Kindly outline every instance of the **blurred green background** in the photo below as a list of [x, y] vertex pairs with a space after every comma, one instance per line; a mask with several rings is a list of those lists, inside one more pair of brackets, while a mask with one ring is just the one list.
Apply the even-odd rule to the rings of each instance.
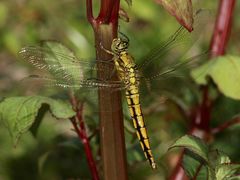
[[[21, 95], [39, 94], [43, 87], [39, 85], [30, 88], [20, 84], [23, 78], [40, 71], [20, 59], [18, 53], [21, 48], [27, 45], [35, 45], [41, 40], [52, 39], [60, 41], [75, 52], [77, 56], [86, 59], [93, 59], [95, 53], [93, 31], [86, 19], [85, 1], [81, 0], [38, 1], [34, 0], [1, 0], [0, 5], [0, 98]], [[72, 129], [70, 122], [63, 120], [55, 120], [46, 110], [46, 106], [40, 110], [45, 113], [38, 132], [34, 134], [28, 133], [23, 135], [16, 147], [14, 147], [7, 130], [0, 121], [0, 179], [7, 180], [24, 179], [91, 179], [82, 146]], [[129, 168], [128, 172], [130, 179], [165, 179], [170, 172], [171, 168], [176, 161], [176, 153], [165, 154], [170, 144], [178, 137], [186, 133], [190, 123], [183, 118], [174, 104], [170, 102], [165, 102], [163, 96], [157, 96], [151, 103], [151, 107], [146, 103], [144, 110], [154, 155], [160, 164], [159, 171], [153, 172], [145, 161], [135, 135], [125, 106], [125, 120], [127, 156]], [[130, 51], [136, 59], [144, 56], [150, 50], [171, 35], [179, 25], [164, 9], [152, 1], [133, 0], [133, 6], [129, 7], [124, 1], [121, 2], [130, 19], [129, 23], [120, 20], [120, 30], [130, 38]], [[226, 152], [235, 162], [239, 162], [240, 135], [239, 126], [234, 126], [215, 137], [212, 145]], [[239, 112], [240, 103], [225, 97], [219, 97], [214, 105], [212, 119], [212, 128], [229, 119]], [[232, 34], [229, 44], [229, 52], [239, 54], [239, 42], [240, 22], [235, 18]], [[196, 9], [200, 7], [211, 11], [211, 20], [215, 17], [218, 1], [206, 1], [196, 5]], [[211, 25], [195, 49], [195, 51], [200, 52], [207, 48], [211, 35]], [[99, 145], [98, 136], [94, 136], [91, 141], [95, 158], [100, 166]], [[91, 114], [86, 117], [90, 132], [97, 128], [97, 114]], [[182, 98], [186, 101], [186, 105], [193, 108], [191, 99], [193, 99], [191, 94], [187, 94]], [[240, 2], [238, 0], [235, 12], [235, 17], [239, 17]], [[97, 15], [99, 4], [94, 3], [95, 13]]]

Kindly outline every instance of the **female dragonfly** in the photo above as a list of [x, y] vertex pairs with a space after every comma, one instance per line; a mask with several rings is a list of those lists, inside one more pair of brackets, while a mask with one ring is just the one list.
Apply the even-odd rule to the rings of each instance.
[[153, 157], [148, 135], [144, 120], [140, 101], [139, 88], [142, 79], [149, 81], [154, 78], [157, 78], [175, 71], [181, 64], [173, 66], [162, 72], [156, 74], [150, 78], [144, 77], [140, 74], [141, 69], [143, 69], [151, 62], [157, 60], [174, 45], [187, 39], [188, 33], [182, 26], [166, 41], [166, 43], [152, 50], [146, 61], [140, 66], [136, 64], [132, 55], [128, 52], [129, 42], [128, 38], [122, 34], [121, 37], [113, 39], [110, 51], [104, 48], [102, 49], [113, 56], [112, 61], [114, 65], [114, 69], [117, 73], [119, 81], [109, 81], [108, 78], [100, 79], [93, 75], [93, 72], [102, 71], [103, 71], [113, 65], [108, 61], [99, 61], [96, 67], [94, 63], [77, 59], [72, 53], [71, 51], [61, 44], [53, 41], [45, 41], [42, 46], [29, 46], [21, 49], [20, 53], [23, 58], [31, 63], [36, 67], [47, 70], [54, 75], [54, 79], [45, 77], [46, 81], [53, 83], [58, 86], [73, 88], [101, 88], [124, 89], [130, 115], [138, 138], [146, 158], [154, 170], [157, 167]]

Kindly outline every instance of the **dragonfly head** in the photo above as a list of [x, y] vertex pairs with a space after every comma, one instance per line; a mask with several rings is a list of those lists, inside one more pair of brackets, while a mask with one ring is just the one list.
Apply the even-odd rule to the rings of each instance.
[[113, 52], [118, 54], [122, 52], [127, 50], [129, 45], [129, 41], [125, 40], [121, 38], [114, 38], [112, 42], [112, 44], [111, 48]]

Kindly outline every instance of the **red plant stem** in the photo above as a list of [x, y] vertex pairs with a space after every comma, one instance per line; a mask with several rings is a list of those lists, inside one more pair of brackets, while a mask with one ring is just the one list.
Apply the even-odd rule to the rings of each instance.
[[[211, 58], [222, 55], [225, 53], [226, 46], [229, 38], [231, 27], [232, 18], [233, 10], [235, 6], [235, 0], [220, 0], [217, 18], [215, 24], [214, 32], [210, 46], [210, 50], [212, 53]], [[193, 118], [192, 119], [191, 130], [190, 128], [189, 134], [198, 136], [199, 137], [204, 139], [209, 136], [208, 135], [210, 131], [211, 106], [212, 103], [210, 98], [209, 97], [208, 86], [204, 86], [202, 90], [202, 102], [194, 114]], [[181, 155], [177, 164], [170, 178], [172, 180], [180, 179], [178, 177], [182, 176], [183, 169], [181, 168], [181, 164], [183, 155]]]
[[[196, 132], [192, 130], [194, 129], [197, 129], [205, 131], [207, 133], [209, 133], [210, 129], [209, 123], [210, 121], [211, 112], [212, 104], [211, 99], [209, 99], [208, 86], [204, 86], [202, 89], [202, 102], [198, 108], [197, 107], [197, 111], [193, 117], [192, 121], [190, 134], [198, 136], [196, 135], [198, 134], [193, 134]], [[204, 137], [199, 137], [202, 138]]]
[[183, 168], [182, 167], [182, 163], [181, 163], [183, 158], [184, 152], [183, 150], [181, 154], [180, 154], [178, 162], [172, 173], [172, 175], [167, 179], [172, 180], [188, 180], [188, 178], [185, 173]]
[[92, 177], [93, 180], [99, 180], [99, 177], [95, 162], [94, 161], [90, 145], [89, 140], [87, 136], [86, 131], [84, 124], [84, 122], [82, 116], [82, 112], [83, 106], [82, 104], [80, 108], [76, 108], [76, 106], [75, 105], [76, 110], [76, 114], [77, 113], [75, 117], [71, 118], [71, 121], [74, 127], [75, 131], [78, 135], [79, 138], [83, 144], [85, 153], [86, 154], [87, 160]]
[[120, 2], [119, 0], [101, 0], [101, 5], [100, 12], [97, 18], [96, 19], [93, 17], [92, 6], [92, 0], [86, 0], [87, 12], [87, 19], [93, 27], [95, 31], [97, 27], [97, 25], [103, 24], [107, 24], [111, 23], [116, 25], [118, 21], [118, 14], [119, 10]]
[[92, 0], [86, 0], [87, 13], [87, 17], [88, 21], [92, 24], [94, 23], [94, 20], [92, 8]]
[[[227, 46], [227, 43], [230, 35], [232, 20], [233, 11], [235, 6], [235, 0], [221, 0], [219, 4], [217, 19], [216, 19], [214, 31], [212, 39], [210, 46], [211, 56], [210, 58], [223, 55]], [[209, 133], [210, 129], [210, 124], [209, 126], [210, 121], [211, 111], [211, 105], [212, 103], [210, 98], [209, 97], [208, 86], [204, 86], [202, 90], [202, 103], [199, 108], [200, 115], [197, 114], [195, 118], [193, 120], [193, 124], [192, 128], [197, 128], [201, 129], [207, 133]]]
[[211, 132], [212, 134], [216, 134], [223, 131], [228, 128], [236, 124], [239, 124], [240, 122], [240, 117], [237, 117], [233, 118], [233, 119], [226, 122], [217, 127], [212, 129]]
[[105, 24], [106, 23], [110, 22], [110, 19], [112, 14], [113, 8], [115, 4], [116, 3], [112, 0], [101, 0], [101, 6], [99, 15], [96, 20], [97, 21]]
[[216, 21], [214, 32], [210, 47], [211, 53], [212, 51], [212, 56], [219, 56], [224, 54], [229, 37], [229, 35], [231, 30], [232, 18], [233, 12], [236, 2], [235, 0], [221, 0], [219, 5], [218, 14]]

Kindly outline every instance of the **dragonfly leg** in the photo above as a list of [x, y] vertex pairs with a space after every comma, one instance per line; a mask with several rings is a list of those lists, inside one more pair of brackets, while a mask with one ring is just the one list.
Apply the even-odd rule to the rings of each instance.
[[114, 53], [111, 51], [107, 49], [103, 46], [102, 42], [100, 42], [100, 48], [107, 53], [114, 56]]
[[121, 91], [126, 89], [126, 86], [122, 86], [120, 87], [116, 87], [118, 88], [111, 89], [111, 92]]
[[126, 43], [129, 43], [129, 38], [123, 33], [119, 30], [120, 31], [118, 31], [121, 36], [125, 38], [124, 39], [128, 42]]
[[116, 69], [114, 68], [110, 75], [108, 79], [105, 80], [111, 80], [111, 79], [114, 75], [116, 73]]

